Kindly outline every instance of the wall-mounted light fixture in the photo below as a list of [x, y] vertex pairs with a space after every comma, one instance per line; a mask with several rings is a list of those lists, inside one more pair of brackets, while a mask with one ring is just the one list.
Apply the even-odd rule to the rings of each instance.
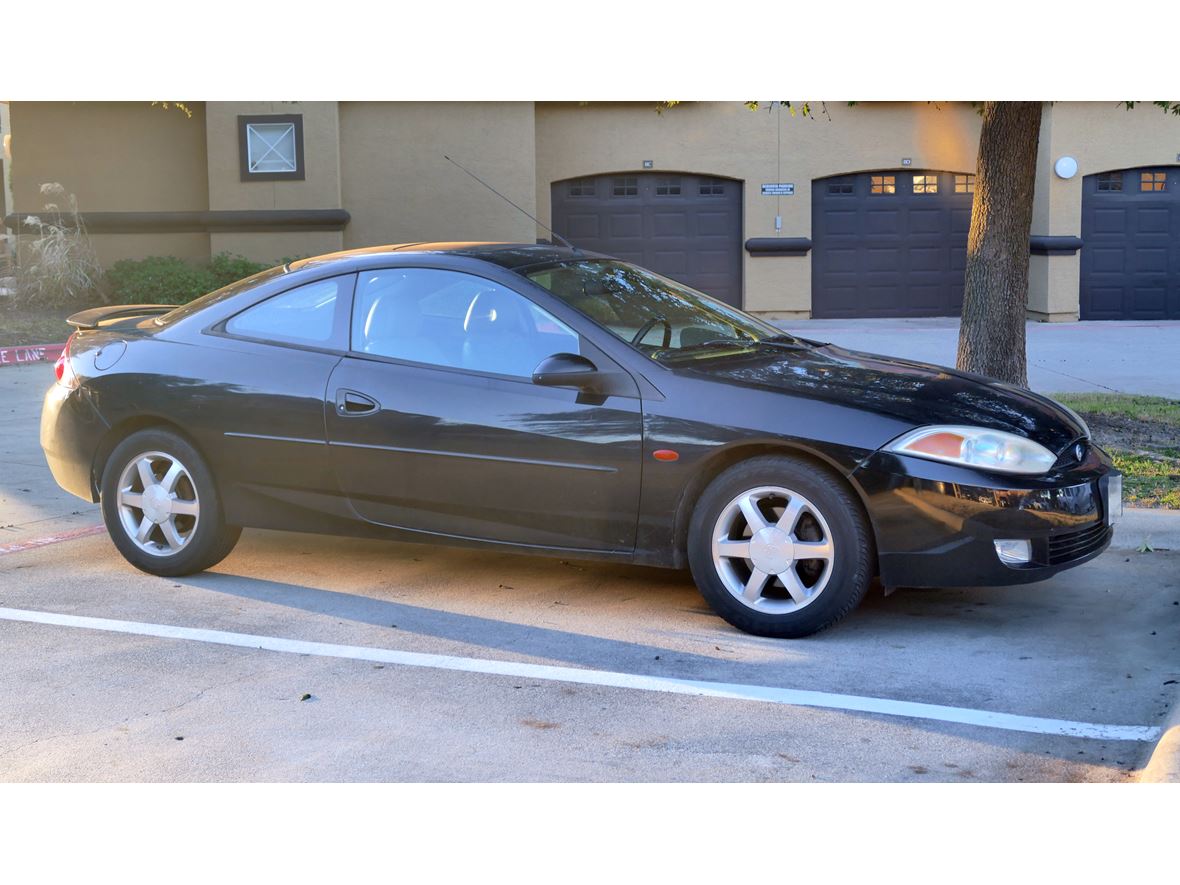
[[1056, 175], [1060, 178], [1068, 180], [1075, 176], [1078, 170], [1078, 163], [1073, 157], [1067, 156], [1063, 156], [1056, 161], [1054, 168]]

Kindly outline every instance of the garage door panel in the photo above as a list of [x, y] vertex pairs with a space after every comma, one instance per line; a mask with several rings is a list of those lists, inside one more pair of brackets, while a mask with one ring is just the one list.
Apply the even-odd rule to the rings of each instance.
[[1113, 273], [1122, 274], [1126, 266], [1126, 256], [1125, 249], [1121, 247], [1096, 247], [1091, 249], [1092, 270], [1096, 273]]
[[699, 212], [695, 215], [697, 235], [708, 237], [713, 236], [722, 237], [728, 236], [732, 231], [733, 225], [731, 216], [729, 212]]
[[1167, 274], [1169, 262], [1169, 253], [1166, 247], [1160, 248], [1139, 248], [1135, 250], [1134, 257], [1135, 272], [1139, 273], [1158, 274]]
[[613, 239], [641, 239], [643, 232], [642, 214], [635, 212], [628, 212], [609, 215], [608, 232], [609, 237]]
[[876, 248], [866, 249], [866, 259], [864, 263], [865, 268], [871, 272], [879, 272], [883, 271], [894, 272], [901, 270], [902, 255], [899, 250], [895, 248], [886, 249]]
[[661, 273], [670, 276], [682, 275], [689, 270], [689, 262], [687, 253], [680, 251], [662, 251], [656, 250], [653, 254], [663, 269]]
[[681, 210], [676, 212], [655, 212], [652, 217], [653, 224], [652, 235], [656, 237], [668, 237], [683, 238], [687, 233], [687, 221], [685, 215]]
[[830, 273], [841, 272], [851, 272], [857, 262], [857, 250], [852, 248], [837, 248], [833, 247], [816, 257], [823, 270]]
[[1123, 301], [1124, 291], [1123, 287], [1103, 287], [1099, 286], [1091, 289], [1091, 300], [1095, 312], [1110, 315], [1121, 315], [1123, 308]]
[[946, 296], [942, 287], [936, 284], [929, 285], [911, 284], [908, 293], [908, 303], [931, 310], [935, 310], [942, 306], [942, 302]]
[[[944, 210], [928, 207], [909, 211], [910, 234], [941, 234], [949, 225], [949, 214]], [[927, 195], [927, 200], [937, 195]]]
[[891, 237], [897, 237], [901, 236], [900, 215], [898, 209], [888, 208], [869, 209], [863, 216], [864, 222], [862, 232], [871, 235], [887, 235]]
[[564, 226], [566, 237], [572, 240], [592, 239], [597, 240], [600, 235], [600, 217], [595, 214], [579, 213], [568, 215]]
[[[574, 182], [555, 182], [550, 186], [554, 229], [578, 246], [639, 264], [740, 307], [742, 284], [742, 188], [736, 181], [698, 176], [643, 173], [626, 176], [636, 192], [625, 197], [581, 197], [580, 193], [591, 189], [595, 195], [613, 195], [613, 179], [619, 176], [606, 175]], [[583, 187], [588, 182], [593, 182], [593, 188]], [[670, 185], [679, 184], [678, 193]]]
[[1126, 210], [1121, 207], [1096, 209], [1094, 216], [1094, 232], [1098, 234], [1124, 234], [1127, 226]]
[[1135, 215], [1136, 229], [1138, 233], [1143, 234], [1157, 233], [1166, 235], [1169, 231], [1170, 212], [1167, 206], [1138, 209]]
[[858, 219], [860, 214], [854, 209], [847, 210], [832, 210], [824, 215], [821, 224], [823, 233], [830, 236], [847, 235], [856, 236], [859, 229]]
[[911, 271], [920, 272], [938, 272], [944, 270], [947, 265], [946, 259], [947, 250], [940, 248], [918, 248], [910, 248], [909, 254]]
[[1167, 302], [1167, 290], [1163, 287], [1135, 287], [1132, 291], [1132, 309], [1136, 316], [1142, 318], [1152, 318], [1163, 319]]

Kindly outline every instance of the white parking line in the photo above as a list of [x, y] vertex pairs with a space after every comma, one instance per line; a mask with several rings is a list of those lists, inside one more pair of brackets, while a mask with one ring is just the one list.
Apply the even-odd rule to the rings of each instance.
[[377, 662], [397, 665], [636, 690], [831, 709], [955, 723], [1014, 731], [1113, 741], [1154, 741], [1160, 737], [1161, 729], [1155, 726], [1088, 723], [895, 700], [755, 685], [722, 683], [515, 662], [426, 654], [363, 646], [351, 646], [176, 626], [97, 618], [0, 607], [0, 620], [4, 620], [200, 642], [294, 654]]

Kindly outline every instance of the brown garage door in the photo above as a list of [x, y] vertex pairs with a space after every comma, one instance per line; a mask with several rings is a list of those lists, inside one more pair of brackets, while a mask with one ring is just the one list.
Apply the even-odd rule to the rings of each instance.
[[634, 262], [736, 306], [741, 306], [742, 278], [742, 185], [739, 181], [683, 174], [648, 173], [598, 176], [554, 182], [551, 190], [554, 230], [579, 247]]

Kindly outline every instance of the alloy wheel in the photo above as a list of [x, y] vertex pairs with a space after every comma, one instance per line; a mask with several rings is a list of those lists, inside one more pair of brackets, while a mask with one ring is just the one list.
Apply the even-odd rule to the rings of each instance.
[[120, 521], [127, 535], [138, 548], [154, 556], [171, 556], [184, 549], [194, 535], [200, 515], [200, 503], [192, 477], [187, 469], [176, 457], [160, 451], [149, 451], [132, 458], [123, 469], [117, 488], [117, 502]]
[[813, 602], [823, 592], [831, 577], [836, 549], [828, 523], [816, 505], [797, 492], [779, 486], [762, 486], [744, 492], [733, 499], [723, 508], [715, 524], [712, 536], [712, 555], [714, 566], [726, 589], [746, 607], [769, 614], [782, 614], [796, 611]]

